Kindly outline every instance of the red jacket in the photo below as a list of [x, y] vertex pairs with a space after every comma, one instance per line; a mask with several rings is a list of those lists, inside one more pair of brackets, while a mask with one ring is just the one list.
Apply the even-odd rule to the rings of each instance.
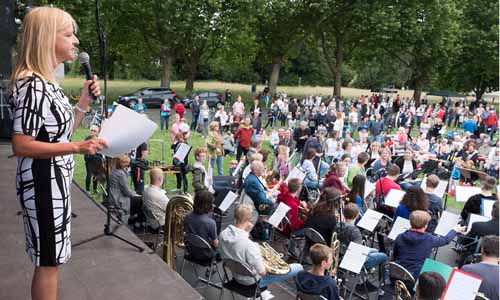
[[241, 127], [235, 132], [234, 137], [235, 141], [238, 137], [239, 139], [239, 145], [243, 148], [248, 149], [250, 146], [251, 139], [253, 135], [253, 128], [247, 128]]
[[290, 207], [290, 209], [287, 214], [291, 224], [291, 231], [288, 226], [284, 228], [284, 233], [287, 234], [293, 231], [298, 230], [304, 227], [305, 221], [299, 218], [299, 206], [300, 204], [299, 199], [289, 194], [286, 190], [286, 192], [282, 192], [277, 196], [277, 200], [285, 204]]
[[179, 103], [177, 103], [174, 105], [174, 109], [177, 114], [182, 118], [185, 112], [185, 108], [183, 104]]
[[391, 189], [401, 190], [401, 188], [397, 183], [386, 177], [384, 177], [376, 182], [376, 195], [380, 195], [381, 193], [381, 189], [382, 189], [384, 197], [386, 196]]
[[498, 126], [498, 118], [496, 114], [497, 113], [490, 113], [486, 119], [485, 121], [485, 125], [488, 126]]
[[326, 175], [326, 179], [324, 180], [322, 189], [329, 187], [333, 187], [335, 188], [342, 194], [346, 193], [345, 187], [344, 186], [341, 180], [337, 175], [335, 172], [330, 172]]

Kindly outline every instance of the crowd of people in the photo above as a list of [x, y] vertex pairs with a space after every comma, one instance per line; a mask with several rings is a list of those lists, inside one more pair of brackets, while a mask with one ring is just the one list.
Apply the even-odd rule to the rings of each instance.
[[[169, 130], [169, 118], [173, 115], [171, 127], [173, 154], [183, 143], [188, 144], [194, 130], [205, 136], [205, 146], [194, 150], [194, 162], [173, 160], [173, 164], [182, 168], [177, 177], [177, 192], [188, 192], [187, 174], [191, 171], [195, 211], [186, 217], [185, 232], [199, 235], [207, 241], [221, 257], [245, 263], [255, 270], [260, 288], [265, 289], [269, 284], [295, 277], [299, 291], [321, 294], [329, 299], [340, 299], [336, 279], [325, 275], [333, 260], [330, 245], [334, 231], [338, 233], [342, 254], [350, 243], [364, 243], [367, 232], [355, 225], [369, 209], [381, 211], [395, 221], [399, 217], [409, 220], [411, 228], [397, 237], [391, 244], [383, 233], [376, 233], [377, 246], [370, 249], [364, 267], [368, 270], [382, 266], [391, 259], [406, 269], [420, 282], [425, 282], [442, 292], [444, 285], [439, 274], [431, 272], [420, 274], [423, 263], [433, 250], [459, 238], [457, 248], [467, 243], [466, 239], [482, 238], [482, 252], [485, 258], [498, 256], [498, 252], [491, 251], [491, 243], [498, 243], [498, 200], [495, 192], [499, 171], [499, 147], [495, 136], [499, 125], [494, 107], [477, 101], [467, 105], [462, 100], [445, 99], [438, 104], [428, 104], [426, 100], [417, 106], [412, 100], [393, 95], [374, 94], [349, 101], [310, 96], [300, 100], [282, 94], [266, 103], [257, 99], [249, 109], [239, 95], [231, 106], [219, 104], [215, 109], [208, 109], [207, 103], [196, 98], [190, 103], [191, 125], [187, 121], [184, 105], [176, 102], [172, 109], [167, 99], [160, 109], [161, 130]], [[291, 264], [288, 275], [267, 274], [259, 248], [253, 241], [269, 239], [270, 225], [261, 220], [273, 212], [280, 202], [290, 207], [283, 233], [297, 237], [304, 236], [304, 228], [313, 228], [324, 238], [325, 245], [316, 244], [307, 239], [304, 248], [307, 263], [312, 265], [311, 271], [304, 271], [302, 264]], [[157, 191], [164, 181], [159, 168], [151, 169], [151, 184], [144, 189], [144, 174], [131, 167], [135, 191], [127, 188], [119, 170], [127, 164], [122, 161], [110, 177], [121, 179], [110, 182], [122, 182], [122, 187], [115, 190], [130, 201], [116, 200], [126, 214], [140, 216], [140, 207], [132, 200], [142, 193], [147, 225], [163, 226], [168, 198]], [[472, 185], [481, 179], [481, 193], [468, 199], [461, 214], [461, 221], [446, 235], [441, 237], [433, 234], [440, 217], [445, 209], [443, 199], [434, 193], [441, 181], [449, 182], [448, 192], [452, 195], [457, 185]], [[220, 232], [212, 217], [215, 194], [222, 192], [214, 185], [213, 176], [229, 176], [237, 178], [241, 202], [234, 210], [235, 223]], [[471, 214], [481, 214], [482, 199], [495, 201], [490, 221], [476, 223], [468, 233], [465, 229]], [[403, 190], [405, 194], [396, 209], [383, 203], [392, 189]], [[492, 299], [498, 299], [498, 293], [493, 293], [492, 281], [485, 280], [480, 290]], [[147, 145], [143, 144], [135, 152], [135, 161], [147, 160]], [[416, 286], [417, 299], [438, 299], [439, 291], [433, 296]], [[299, 259], [301, 247], [298, 243], [290, 247], [290, 256]], [[463, 267], [494, 272], [493, 264], [483, 262], [486, 266]], [[378, 289], [368, 280], [358, 284], [358, 288]], [[304, 174], [303, 179], [289, 178], [295, 168]], [[229, 170], [224, 170], [224, 158], [233, 156]], [[235, 278], [240, 284], [251, 285], [251, 278]], [[370, 183], [376, 187], [370, 192], [364, 191]], [[472, 254], [471, 246], [461, 252]], [[413, 291], [412, 283], [407, 282], [409, 291]], [[461, 267], [466, 256], [462, 254]]]

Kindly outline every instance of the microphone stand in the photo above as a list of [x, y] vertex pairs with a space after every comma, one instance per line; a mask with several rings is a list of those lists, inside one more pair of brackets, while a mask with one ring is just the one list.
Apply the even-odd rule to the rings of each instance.
[[[74, 244], [74, 247], [76, 247], [94, 240], [107, 236], [111, 236], [134, 247], [141, 252], [145, 250], [144, 248], [116, 234], [115, 231], [124, 224], [121, 222], [117, 222], [117, 226], [113, 229], [111, 229], [111, 221], [110, 198], [109, 200], [110, 192], [109, 176], [111, 169], [111, 157], [106, 156], [106, 190], [104, 194], [106, 213], [106, 222], [104, 225], [104, 232], [98, 235]], [[104, 84], [104, 101], [102, 101], [102, 108], [106, 119], [108, 118], [107, 101], [107, 97], [106, 52], [105, 36], [100, 23], [99, 0], [95, 0], [96, 31], [97, 31], [99, 39], [99, 45], [101, 64], [101, 71]]]

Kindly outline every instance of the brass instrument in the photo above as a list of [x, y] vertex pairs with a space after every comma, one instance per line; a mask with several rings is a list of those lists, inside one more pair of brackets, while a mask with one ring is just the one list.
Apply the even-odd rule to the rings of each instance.
[[395, 292], [396, 300], [411, 300], [412, 298], [412, 297], [406, 286], [402, 281], [398, 280], [396, 280], [395, 285]]
[[175, 247], [184, 248], [184, 230], [183, 226], [185, 217], [188, 212], [193, 210], [193, 198], [189, 195], [176, 195], [169, 199], [166, 209], [165, 218], [163, 260], [175, 271]]
[[330, 276], [336, 278], [337, 273], [339, 264], [340, 264], [339, 256], [340, 252], [340, 246], [341, 244], [337, 237], [337, 233], [335, 231], [332, 235], [332, 237], [330, 247], [332, 249], [333, 253], [333, 262], [329, 270], [329, 272]]
[[286, 274], [290, 272], [290, 267], [282, 258], [283, 254], [279, 253], [268, 244], [264, 242], [264, 243], [260, 244], [261, 253], [264, 260], [264, 264], [267, 272], [273, 275], [281, 275]]

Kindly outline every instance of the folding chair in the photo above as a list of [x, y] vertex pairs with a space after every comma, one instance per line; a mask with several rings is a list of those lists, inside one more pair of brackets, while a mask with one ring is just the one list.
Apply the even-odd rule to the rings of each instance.
[[390, 279], [394, 282], [398, 280], [403, 282], [407, 288], [409, 290], [413, 289], [414, 286], [416, 282], [415, 278], [413, 276], [407, 269], [400, 265], [395, 262], [389, 262], [384, 265], [384, 267], [387, 271]]
[[[304, 241], [304, 236], [298, 236], [292, 231], [288, 234], [284, 233], [287, 227], [291, 230], [291, 223], [289, 219], [285, 216], [277, 228], [273, 228], [271, 235], [271, 241], [277, 241], [276, 237], [277, 233], [283, 238], [281, 244], [282, 244], [282, 248], [285, 252], [285, 261], [288, 257], [288, 254], [292, 253], [294, 256], [295, 254], [291, 252], [292, 248], [292, 240], [297, 246], [300, 241]], [[300, 258], [300, 253], [299, 256]]]
[[157, 249], [160, 244], [160, 238], [163, 234], [163, 230], [162, 227], [158, 221], [157, 221], [152, 212], [147, 206], [143, 205], [143, 212], [149, 224], [145, 227], [143, 234], [143, 238], [141, 238], [144, 242], [147, 239], [148, 235], [152, 235], [155, 237], [153, 242], [152, 251], [150, 254], [155, 253]]
[[321, 235], [320, 233], [315, 230], [311, 228], [305, 228], [304, 231], [304, 235], [306, 239], [306, 243], [304, 244], [304, 248], [302, 251], [299, 259], [299, 263], [302, 264], [304, 257], [304, 253], [305, 253], [307, 249], [305, 249], [307, 246], [307, 240], [311, 241], [312, 245], [317, 243], [325, 245], [327, 245], [326, 241], [325, 240]]
[[324, 296], [320, 295], [307, 294], [303, 292], [299, 291], [297, 291], [297, 294], [296, 299], [299, 300], [327, 300]]
[[[235, 300], [234, 293], [242, 296], [247, 298], [251, 298], [254, 300], [258, 298], [262, 299], [261, 295], [261, 291], [259, 287], [260, 278], [258, 280], [256, 275], [248, 266], [244, 264], [231, 259], [223, 259], [224, 281], [222, 291], [220, 295], [221, 300], [223, 296], [224, 288], [230, 291]], [[235, 275], [240, 276], [244, 276], [253, 278], [254, 282], [252, 285], [245, 285], [238, 283], [234, 277]], [[227, 270], [231, 271], [231, 279], [229, 278]]]
[[[202, 282], [206, 283], [206, 288], [211, 285], [217, 288], [222, 289], [222, 287], [210, 281], [213, 271], [214, 266], [221, 282], [223, 281], [222, 277], [218, 269], [217, 265], [216, 252], [212, 248], [210, 244], [204, 239], [198, 235], [190, 234], [186, 234], [185, 237], [186, 249], [183, 262], [181, 269], [181, 275], [182, 277], [186, 261], [190, 263], [193, 267], [196, 277]], [[207, 268], [208, 280], [199, 276], [196, 267], [196, 265], [202, 266]]]

